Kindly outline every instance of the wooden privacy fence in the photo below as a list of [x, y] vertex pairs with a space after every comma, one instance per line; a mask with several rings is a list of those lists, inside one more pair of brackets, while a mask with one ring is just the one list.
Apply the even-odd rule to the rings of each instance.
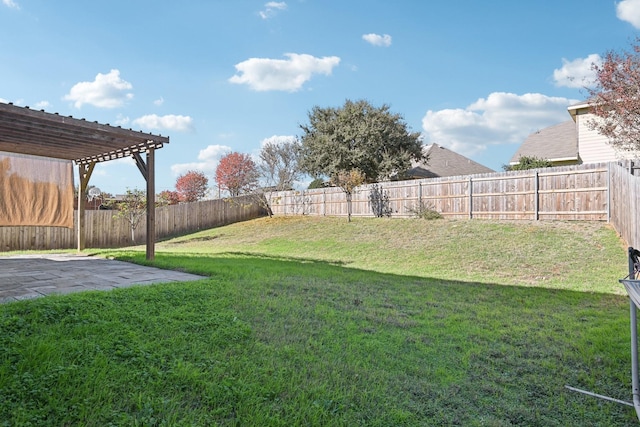
[[[156, 238], [163, 238], [256, 218], [264, 214], [263, 209], [250, 198], [241, 197], [233, 199], [220, 199], [160, 207], [156, 209]], [[129, 222], [121, 218], [113, 218], [117, 211], [107, 210], [87, 210], [85, 218], [86, 248], [100, 248], [121, 247], [144, 243], [146, 239], [146, 217], [142, 220], [135, 230], [135, 242], [132, 241]], [[0, 227], [0, 251], [64, 249], [71, 249], [77, 247], [77, 214], [74, 218], [74, 229], [58, 227]]]
[[[592, 164], [521, 171], [405, 181], [396, 181], [365, 185], [357, 188], [352, 195], [352, 216], [375, 217], [376, 206], [392, 217], [413, 217], [417, 209], [422, 206], [436, 211], [448, 218], [514, 219], [519, 220], [588, 220], [607, 221], [609, 217], [609, 164]], [[345, 194], [340, 188], [328, 188], [299, 191], [275, 192], [266, 195], [274, 215], [312, 215], [347, 216], [347, 207]]]
[[633, 169], [631, 163], [631, 169], [615, 164], [610, 167], [611, 195], [611, 216], [610, 221], [616, 230], [629, 246], [636, 248], [640, 247], [640, 231], [638, 225], [638, 216], [640, 213], [640, 177], [633, 175]]

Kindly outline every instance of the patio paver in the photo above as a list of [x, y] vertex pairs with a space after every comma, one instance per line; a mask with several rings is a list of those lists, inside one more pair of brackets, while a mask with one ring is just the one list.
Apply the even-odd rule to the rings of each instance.
[[0, 303], [40, 297], [54, 293], [61, 294], [90, 290], [107, 290], [138, 285], [146, 285], [156, 283], [196, 281], [206, 277], [176, 271], [138, 265], [126, 262], [77, 254], [30, 254], [24, 255], [0, 256]]

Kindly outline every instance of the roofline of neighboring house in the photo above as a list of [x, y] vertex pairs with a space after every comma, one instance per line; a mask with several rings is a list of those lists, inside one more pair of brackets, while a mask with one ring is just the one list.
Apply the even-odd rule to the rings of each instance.
[[587, 108], [591, 106], [592, 106], [593, 103], [592, 100], [585, 100], [574, 104], [573, 104], [567, 107], [567, 108], [569, 111], [583, 108]]
[[592, 100], [586, 100], [569, 106], [567, 109], [571, 117], [574, 122], [576, 121], [576, 117], [578, 113], [578, 110], [582, 110], [590, 108], [593, 104]]

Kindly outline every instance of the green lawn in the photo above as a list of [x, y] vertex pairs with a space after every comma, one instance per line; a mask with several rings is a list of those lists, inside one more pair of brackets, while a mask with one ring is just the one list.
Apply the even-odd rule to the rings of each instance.
[[[624, 426], [638, 423], [633, 408], [568, 391], [568, 385], [625, 400], [631, 399], [628, 300], [618, 280], [627, 274], [626, 249], [607, 224], [578, 223], [392, 220], [291, 217], [253, 220], [158, 243], [153, 265], [207, 275], [203, 281], [49, 297], [0, 305], [0, 425], [281, 426], [449, 426]], [[102, 255], [145, 264], [143, 247], [126, 250], [96, 251]]]

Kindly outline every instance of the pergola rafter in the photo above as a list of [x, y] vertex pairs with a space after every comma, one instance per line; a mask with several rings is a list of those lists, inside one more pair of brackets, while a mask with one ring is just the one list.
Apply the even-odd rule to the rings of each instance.
[[[0, 151], [32, 155], [73, 161], [78, 167], [80, 177], [78, 204], [78, 250], [84, 250], [84, 194], [96, 163], [127, 157], [133, 157], [147, 183], [147, 259], [154, 259], [155, 235], [155, 150], [170, 142], [168, 137], [126, 129], [47, 112], [34, 110], [0, 102]], [[142, 158], [141, 153], [146, 153], [146, 161]]]

